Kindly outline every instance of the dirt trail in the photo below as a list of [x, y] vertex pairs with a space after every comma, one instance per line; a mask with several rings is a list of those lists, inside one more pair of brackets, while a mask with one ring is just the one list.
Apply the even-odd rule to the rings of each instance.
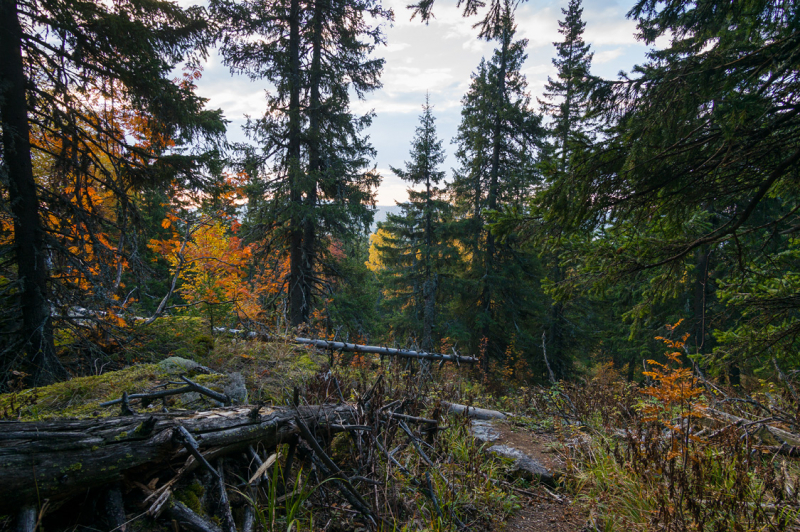
[[[509, 532], [580, 532], [586, 529], [587, 516], [585, 511], [573, 504], [571, 499], [542, 485], [536, 484], [529, 489], [532, 496], [519, 493], [523, 508], [507, 521], [505, 530]], [[487, 445], [504, 445], [520, 450], [553, 472], [562, 472], [565, 468], [565, 463], [555, 448], [557, 441], [553, 433], [543, 432], [532, 432], [504, 423], [496, 423], [493, 427], [500, 437]]]

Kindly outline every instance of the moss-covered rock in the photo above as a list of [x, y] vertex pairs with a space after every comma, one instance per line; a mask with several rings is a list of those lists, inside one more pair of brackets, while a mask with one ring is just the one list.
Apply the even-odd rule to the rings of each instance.
[[173, 356], [161, 361], [157, 365], [166, 373], [175, 375], [182, 374], [193, 375], [199, 373], [208, 373], [208, 368], [192, 360], [177, 356]]
[[[19, 392], [0, 395], [0, 413], [26, 421], [42, 420], [56, 418], [86, 418], [119, 414], [119, 407], [101, 407], [100, 403], [120, 398], [123, 392], [130, 394], [146, 392], [156, 386], [170, 380], [170, 374], [157, 364], [140, 364], [117, 371], [108, 372], [98, 376], [80, 377], [67, 381], [43, 387], [29, 389]], [[222, 391], [226, 378], [223, 374], [212, 374], [193, 377], [195, 381], [217, 391]], [[184, 399], [178, 396], [169, 399], [174, 407], [184, 407]], [[140, 409], [139, 402], [133, 402], [134, 409]], [[160, 405], [153, 404], [151, 408], [160, 409]]]

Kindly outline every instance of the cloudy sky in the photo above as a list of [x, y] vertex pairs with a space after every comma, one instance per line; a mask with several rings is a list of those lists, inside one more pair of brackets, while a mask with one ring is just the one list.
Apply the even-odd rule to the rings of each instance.
[[[376, 55], [386, 58], [382, 89], [369, 94], [366, 100], [353, 102], [354, 111], [365, 112], [374, 109], [377, 115], [368, 133], [378, 153], [375, 163], [383, 176], [383, 182], [378, 192], [378, 205], [390, 205], [406, 199], [406, 185], [388, 170], [389, 166], [402, 167], [407, 156], [426, 91], [430, 92], [439, 134], [448, 156], [445, 166], [448, 171], [456, 164], [451, 141], [456, 133], [460, 117], [460, 101], [470, 82], [470, 76], [482, 58], [491, 56], [495, 44], [477, 39], [477, 30], [472, 27], [476, 19], [463, 19], [454, 0], [436, 0], [433, 20], [427, 25], [409, 19], [408, 0], [386, 0], [383, 6], [394, 8], [395, 22], [385, 27], [387, 46], [376, 49]], [[591, 44], [594, 55], [592, 73], [614, 80], [620, 70], [629, 71], [633, 65], [643, 62], [647, 48], [634, 39], [635, 23], [624, 16], [633, 4], [632, 0], [584, 0], [585, 40]], [[556, 73], [551, 61], [555, 51], [552, 42], [561, 40], [557, 25], [568, 0], [529, 0], [517, 9], [517, 37], [528, 39], [528, 57], [523, 70], [528, 80], [530, 94], [534, 99], [542, 94], [548, 76]], [[264, 112], [264, 82], [252, 82], [242, 76], [232, 76], [217, 56], [212, 56], [206, 65], [203, 77], [198, 84], [198, 92], [209, 99], [209, 107], [222, 109], [230, 122], [228, 137], [232, 140], [245, 140], [241, 128], [245, 115], [258, 116]]]

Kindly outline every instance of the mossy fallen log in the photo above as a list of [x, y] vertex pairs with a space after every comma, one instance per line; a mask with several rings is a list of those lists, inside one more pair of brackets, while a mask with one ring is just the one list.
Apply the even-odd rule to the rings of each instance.
[[134, 478], [166, 466], [174, 459], [184, 460], [189, 456], [182, 438], [178, 437], [180, 427], [185, 428], [195, 439], [201, 450], [215, 448], [214, 457], [244, 449], [259, 442], [267, 449], [291, 440], [299, 432], [294, 420], [298, 416], [311, 428], [336, 430], [330, 425], [347, 425], [355, 421], [355, 408], [348, 405], [323, 405], [293, 408], [285, 407], [228, 407], [199, 412], [163, 413], [78, 420], [51, 420], [34, 422], [0, 421], [0, 513], [15, 511], [26, 504], [49, 499], [53, 501], [67, 498], [89, 488], [120, 481], [127, 477]]

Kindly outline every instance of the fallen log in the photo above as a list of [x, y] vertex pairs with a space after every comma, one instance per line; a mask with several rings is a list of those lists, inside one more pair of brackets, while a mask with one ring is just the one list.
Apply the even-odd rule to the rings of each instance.
[[294, 343], [305, 345], [311, 345], [321, 349], [326, 349], [351, 352], [356, 353], [362, 353], [395, 356], [402, 358], [408, 358], [429, 360], [446, 361], [472, 364], [479, 360], [475, 358], [455, 354], [450, 355], [409, 350], [376, 346], [363, 345], [352, 343], [321, 340], [316, 340], [298, 337], [294, 339]]
[[455, 353], [451, 355], [377, 346], [363, 345], [352, 343], [322, 340], [316, 340], [307, 338], [297, 337], [292, 340], [266, 334], [238, 329], [230, 329], [222, 327], [215, 327], [213, 331], [254, 339], [259, 339], [263, 341], [285, 341], [297, 344], [314, 346], [321, 349], [392, 356], [403, 358], [409, 358], [440, 361], [472, 364], [478, 362], [477, 358], [459, 355]]
[[708, 417], [713, 418], [719, 421], [722, 420], [729, 423], [747, 426], [759, 425], [764, 427], [769, 433], [780, 441], [791, 446], [800, 446], [800, 435], [794, 434], [780, 428], [770, 425], [769, 421], [755, 420], [756, 421], [743, 418], [712, 408], [707, 408], [703, 411]]
[[479, 408], [442, 401], [442, 405], [446, 408], [450, 414], [463, 415], [465, 411], [468, 417], [472, 419], [483, 420], [490, 420], [494, 419], [505, 420], [508, 416], [501, 412], [493, 410]]
[[163, 413], [78, 420], [55, 420], [35, 422], [0, 421], [0, 468], [3, 477], [0, 483], [0, 514], [18, 510], [25, 505], [49, 498], [53, 501], [68, 498], [88, 488], [121, 481], [127, 473], [140, 473], [165, 467], [174, 458], [185, 460], [188, 455], [184, 439], [178, 436], [182, 428], [192, 435], [200, 450], [215, 449], [205, 455], [206, 460], [234, 452], [241, 452], [257, 442], [267, 449], [291, 441], [299, 431], [294, 418], [302, 418], [307, 426], [325, 428], [336, 431], [331, 425], [351, 425], [356, 421], [356, 409], [347, 404], [297, 407], [225, 407], [202, 412]]

